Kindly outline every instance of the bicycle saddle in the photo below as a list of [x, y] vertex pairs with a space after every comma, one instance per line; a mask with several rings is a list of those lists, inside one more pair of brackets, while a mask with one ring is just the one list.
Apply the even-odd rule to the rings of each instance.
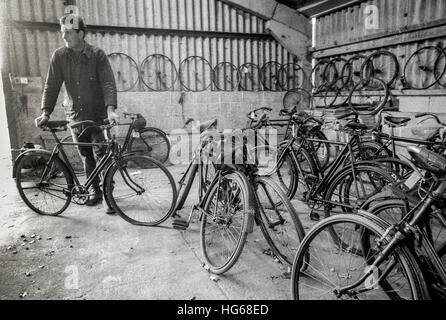
[[351, 121], [344, 125], [344, 127], [349, 129], [356, 130], [366, 130], [370, 128], [366, 125], [361, 123], [359, 123], [355, 121]]
[[385, 116], [384, 119], [387, 125], [388, 125], [391, 127], [398, 127], [405, 126], [411, 119], [412, 118], [404, 117], [399, 117], [389, 116]]
[[91, 126], [95, 126], [99, 125], [95, 122], [90, 120], [86, 120], [84, 121], [77, 122], [73, 123], [70, 123], [69, 127], [72, 129], [73, 129], [86, 125]]
[[207, 130], [212, 128], [216, 128], [218, 123], [218, 119], [214, 119], [214, 120], [207, 121], [200, 123], [199, 130], [200, 128], [200, 133], [202, 133]]
[[66, 131], [67, 129], [68, 121], [48, 121], [44, 126], [44, 128], [48, 129], [51, 131]]
[[446, 159], [440, 155], [432, 151], [431, 151], [424, 147], [422, 148], [415, 146], [408, 146], [407, 149], [408, 152], [411, 156], [416, 166], [438, 175], [442, 176], [446, 175]]

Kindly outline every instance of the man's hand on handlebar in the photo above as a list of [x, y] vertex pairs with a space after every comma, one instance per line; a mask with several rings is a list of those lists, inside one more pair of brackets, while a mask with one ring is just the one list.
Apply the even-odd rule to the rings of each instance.
[[39, 128], [41, 128], [49, 121], [50, 117], [47, 113], [43, 112], [42, 115], [35, 119], [35, 126]]
[[117, 125], [120, 123], [120, 117], [115, 111], [115, 106], [108, 106], [107, 110], [108, 120], [110, 124]]

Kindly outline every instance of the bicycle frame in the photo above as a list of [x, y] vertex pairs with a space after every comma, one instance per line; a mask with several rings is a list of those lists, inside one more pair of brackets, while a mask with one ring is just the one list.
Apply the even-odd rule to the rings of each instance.
[[[76, 185], [81, 185], [80, 181], [74, 172], [74, 170], [64, 150], [63, 146], [70, 146], [99, 147], [105, 147], [112, 148], [116, 145], [114, 141], [105, 143], [79, 143], [61, 142], [57, 136], [54, 132], [52, 132], [53, 136], [56, 141], [56, 144], [53, 149], [49, 159], [47, 163], [52, 163], [54, 158], [56, 157], [60, 158], [60, 154], [62, 160], [67, 167]], [[99, 176], [99, 174], [106, 166], [108, 162], [113, 158], [114, 152], [107, 152], [107, 155], [102, 158], [90, 176], [87, 180], [84, 186], [87, 189], [91, 187], [95, 178]], [[50, 167], [47, 165], [42, 176], [41, 184], [43, 179], [48, 173]]]
[[[296, 155], [303, 148], [305, 141], [316, 142], [328, 142], [331, 144], [344, 146], [334, 162], [329, 165], [325, 173], [322, 172], [320, 164], [317, 158], [313, 154], [313, 158], [318, 168], [319, 177], [321, 179], [315, 188], [314, 188], [305, 181], [304, 181], [307, 191], [312, 190], [309, 195], [309, 199], [314, 200], [323, 200], [321, 199], [317, 199], [317, 195], [321, 193], [325, 187], [326, 183], [330, 181], [339, 171], [339, 169], [343, 168], [348, 158], [350, 161], [349, 167], [350, 166], [353, 173], [354, 183], [356, 190], [359, 195], [355, 171], [355, 165], [357, 162], [354, 157], [353, 146], [356, 144], [360, 143], [359, 135], [354, 134], [348, 143], [338, 142], [309, 138], [303, 138], [297, 150], [292, 147], [297, 138], [295, 137], [289, 140], [285, 147], [285, 148], [292, 157], [297, 166], [300, 176], [304, 176], [302, 169]], [[283, 152], [280, 156], [274, 169], [277, 169], [282, 160], [283, 162], [286, 152]], [[324, 200], [324, 202], [343, 206], [347, 208], [352, 208], [352, 206], [347, 205]]]

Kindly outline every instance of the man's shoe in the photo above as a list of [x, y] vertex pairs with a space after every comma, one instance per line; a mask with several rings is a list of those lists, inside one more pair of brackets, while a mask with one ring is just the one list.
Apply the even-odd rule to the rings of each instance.
[[116, 213], [116, 212], [113, 208], [107, 207], [106, 210], [106, 214], [111, 215], [115, 215]]
[[102, 194], [100, 193], [94, 193], [89, 199], [86, 204], [88, 206], [95, 206], [102, 202]]

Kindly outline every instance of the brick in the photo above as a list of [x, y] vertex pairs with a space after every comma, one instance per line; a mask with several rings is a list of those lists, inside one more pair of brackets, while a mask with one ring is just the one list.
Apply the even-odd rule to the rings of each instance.
[[232, 102], [230, 103], [237, 102], [241, 102], [242, 100], [242, 95], [244, 95], [240, 92], [222, 92], [220, 98], [221, 96], [221, 103], [228, 102]]
[[429, 102], [429, 97], [412, 97], [414, 96], [406, 97], [401, 97], [403, 96], [399, 97], [399, 111], [404, 112], [422, 112], [423, 110], [427, 111]]
[[220, 97], [221, 93], [219, 92], [211, 92], [207, 91], [205, 92], [195, 93], [197, 103], [220, 103]]
[[430, 96], [429, 107], [429, 112], [440, 113], [446, 114], [446, 96], [432, 96], [431, 98]]
[[261, 92], [243, 92], [242, 97], [242, 102], [260, 105], [262, 103], [263, 99], [263, 93]]
[[279, 92], [264, 92], [264, 96], [263, 100], [264, 104], [274, 104], [283, 103], [283, 98], [285, 93]]

